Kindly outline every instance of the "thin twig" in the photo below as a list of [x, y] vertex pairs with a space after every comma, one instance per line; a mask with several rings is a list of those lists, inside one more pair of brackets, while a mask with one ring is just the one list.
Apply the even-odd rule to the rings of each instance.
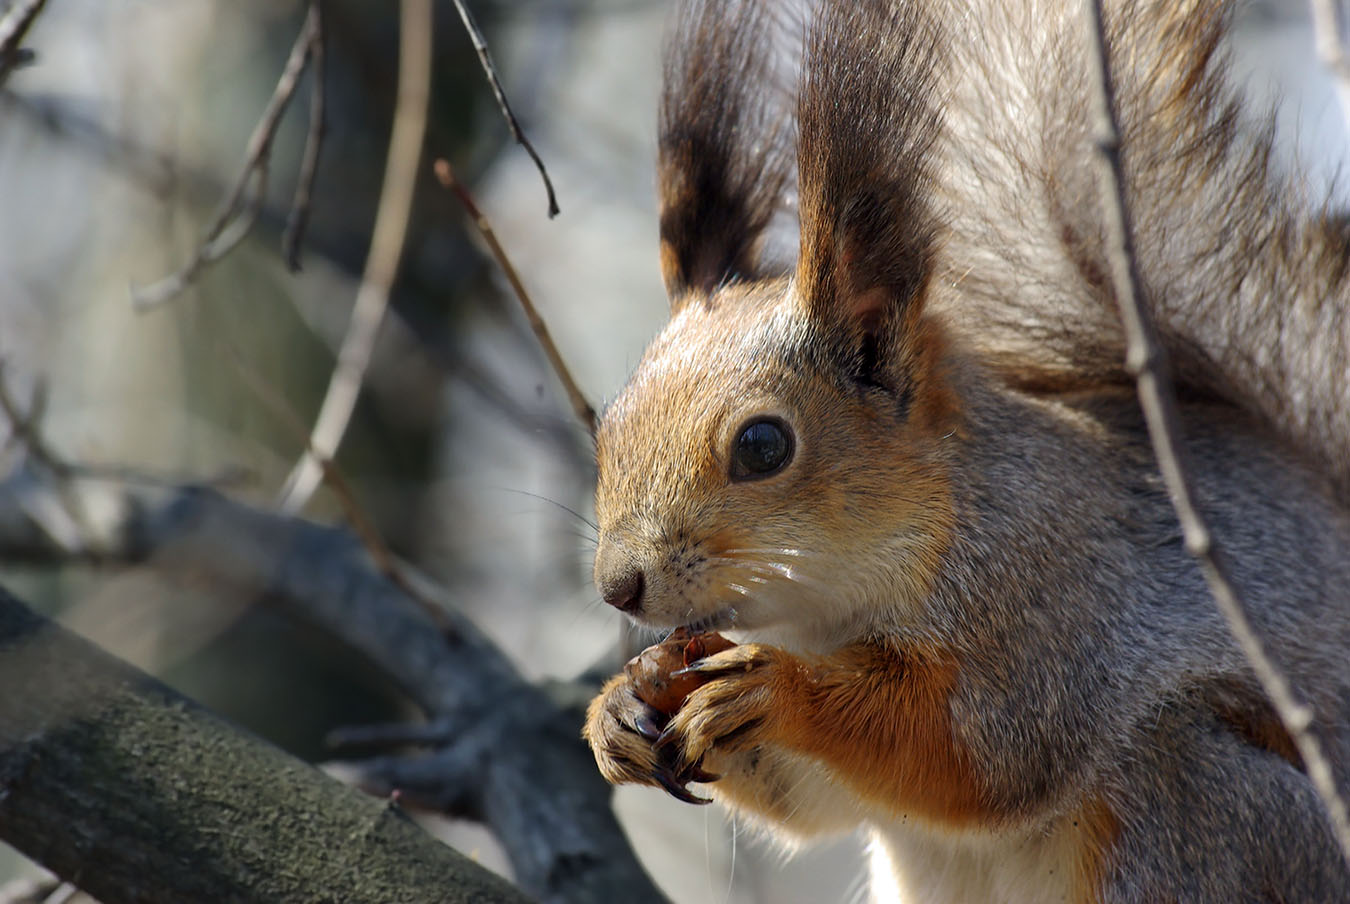
[[590, 435], [594, 438], [596, 426], [596, 414], [569, 371], [544, 322], [519, 276], [496, 237], [494, 231], [468, 191], [456, 178], [449, 162], [443, 158], [435, 161], [434, 171], [441, 184], [455, 193], [501, 268], [521, 304], [530, 326], [541, 345], [550, 364], [563, 386], [575, 414]]
[[315, 179], [322, 146], [326, 131], [326, 32], [323, 14], [323, 0], [311, 0], [309, 9], [315, 23], [311, 36], [309, 55], [311, 66], [311, 93], [309, 126], [295, 194], [282, 238], [283, 257], [289, 269], [294, 273], [300, 270], [300, 249], [308, 223]]
[[69, 474], [69, 466], [49, 448], [41, 433], [41, 424], [46, 408], [46, 392], [44, 383], [40, 381], [36, 384], [28, 412], [22, 412], [9, 390], [5, 372], [5, 362], [0, 359], [0, 406], [9, 422], [11, 429], [10, 442], [21, 442], [31, 458], [46, 467], [61, 478]]
[[0, 886], [0, 904], [45, 904], [51, 896], [67, 886], [60, 878], [49, 875], [39, 877], [14, 879]]
[[1178, 516], [1187, 550], [1198, 562], [1217, 605], [1300, 754], [1313, 785], [1329, 815], [1332, 827], [1346, 860], [1350, 864], [1350, 822], [1321, 743], [1312, 730], [1313, 708], [1297, 699], [1290, 684], [1266, 652], [1231, 581], [1224, 556], [1198, 508], [1188, 477], [1180, 438], [1180, 418], [1165, 355], [1150, 312], [1143, 302], [1121, 160], [1121, 140], [1101, 0], [1085, 0], [1090, 27], [1089, 54], [1095, 98], [1097, 160], [1114, 290], [1127, 338], [1126, 370], [1136, 378], [1138, 394], [1158, 464]]
[[64, 882], [57, 887], [46, 897], [42, 900], [41, 904], [66, 904], [81, 892], [74, 884], [68, 882]]
[[463, 0], [454, 0], [454, 4], [469, 35], [494, 94], [497, 103], [506, 120], [515, 141], [522, 146], [534, 163], [542, 178], [547, 192], [549, 218], [556, 217], [560, 212], [553, 185], [542, 160], [523, 132], [506, 98], [483, 36]]
[[301, 510], [318, 486], [323, 472], [318, 460], [333, 457], [344, 435], [361, 388], [402, 255], [425, 133], [432, 61], [433, 6], [430, 0], [402, 0], [399, 73], [396, 105], [383, 184], [364, 275], [330, 383], [314, 426], [309, 446], [292, 471], [281, 494], [280, 507], [289, 514]]
[[31, 61], [33, 55], [19, 46], [44, 7], [46, 0], [19, 0], [0, 17], [0, 87], [4, 83], [11, 71], [19, 66]]
[[167, 197], [172, 186], [180, 182], [185, 183], [195, 191], [202, 191], [209, 185], [218, 192], [218, 181], [176, 159], [172, 155], [138, 143], [132, 138], [112, 133], [103, 122], [92, 115], [76, 111], [73, 102], [64, 95], [27, 96], [0, 90], [0, 118], [7, 120], [19, 115], [49, 135], [63, 140], [76, 152], [92, 156], [111, 170], [159, 199]]
[[1343, 125], [1350, 130], [1350, 58], [1347, 54], [1343, 38], [1341, 17], [1337, 0], [1311, 0], [1312, 23], [1318, 55], [1333, 77], [1342, 114]]
[[285, 429], [306, 446], [309, 452], [319, 460], [325, 481], [334, 492], [343, 511], [354, 532], [370, 554], [373, 562], [380, 571], [389, 573], [394, 556], [375, 526], [372, 518], [365, 512], [345, 476], [331, 459], [317, 454], [310, 443], [310, 436], [298, 415], [272, 386], [268, 385], [244, 359], [237, 349], [231, 346], [226, 348], [230, 360], [245, 386]]
[[87, 511], [77, 496], [68, 490], [67, 483], [72, 473], [72, 467], [53, 451], [42, 435], [41, 424], [46, 408], [46, 391], [43, 381], [37, 382], [27, 413], [21, 411], [9, 388], [4, 369], [4, 362], [0, 360], [0, 407], [11, 426], [11, 441], [22, 443], [29, 461], [45, 470], [57, 484], [56, 505], [42, 505], [35, 496], [25, 495], [25, 502], [31, 518], [41, 525], [51, 538], [67, 549], [81, 549], [92, 534], [92, 528]]
[[259, 401], [301, 442], [305, 444], [307, 452], [319, 462], [324, 482], [334, 494], [354, 533], [369, 555], [375, 567], [419, 605], [439, 628], [448, 627], [444, 606], [424, 592], [408, 577], [402, 564], [386, 543], [372, 518], [361, 504], [355, 490], [333, 458], [320, 455], [313, 446], [310, 435], [298, 415], [275, 389], [263, 381], [234, 348], [228, 347], [226, 351], [238, 374]]
[[272, 146], [282, 118], [295, 92], [316, 41], [321, 22], [317, 4], [312, 3], [270, 100], [249, 140], [242, 169], [192, 257], [180, 270], [148, 286], [132, 288], [132, 301], [137, 309], [144, 310], [160, 305], [174, 298], [189, 286], [205, 266], [222, 258], [248, 235], [259, 216], [265, 195]]

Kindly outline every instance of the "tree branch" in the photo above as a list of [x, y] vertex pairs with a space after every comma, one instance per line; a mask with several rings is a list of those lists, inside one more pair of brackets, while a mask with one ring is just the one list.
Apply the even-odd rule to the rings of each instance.
[[593, 440], [596, 428], [596, 415], [568, 368], [549, 331], [512, 263], [497, 239], [494, 231], [465, 186], [456, 179], [449, 161], [443, 158], [435, 161], [434, 171], [441, 184], [455, 194], [503, 272], [521, 305], [531, 329], [540, 344], [551, 367], [562, 384], [574, 413]]
[[553, 185], [541, 158], [524, 134], [507, 100], [484, 38], [463, 0], [454, 0], [454, 4], [469, 35], [499, 107], [516, 142], [526, 151], [540, 174], [545, 186], [548, 204], [547, 211], [550, 220], [560, 213]]
[[28, 31], [44, 8], [46, 0], [19, 0], [0, 16], [0, 87], [2, 87], [12, 70], [30, 61], [32, 54], [20, 46]]
[[522, 893], [426, 834], [395, 806], [364, 795], [227, 724], [161, 684], [34, 613], [7, 592], [0, 592], [0, 804], [0, 834], [13, 846], [107, 904], [130, 902], [343, 902], [379, 904], [387, 901], [526, 902]]
[[334, 457], [344, 435], [364, 380], [401, 258], [411, 209], [426, 127], [432, 63], [433, 6], [431, 0], [402, 0], [398, 89], [383, 184], [365, 270], [330, 383], [313, 428], [309, 449], [305, 450], [289, 475], [280, 497], [280, 508], [291, 513], [301, 510], [318, 487], [323, 474], [319, 459]]
[[295, 193], [282, 238], [283, 257], [289, 269], [294, 273], [300, 270], [300, 250], [307, 227], [320, 154], [326, 131], [326, 32], [323, 15], [324, 0], [310, 0], [309, 15], [313, 23], [310, 46], [311, 80], [310, 121]]
[[[206, 488], [172, 488], [76, 476], [65, 483], [87, 511], [98, 513], [78, 550], [66, 550], [33, 521], [18, 500], [44, 490], [26, 470], [0, 482], [0, 561], [29, 564], [72, 560], [144, 562], [159, 572], [264, 600], [338, 638], [377, 667], [420, 706], [451, 742], [427, 756], [443, 758], [441, 767], [426, 758], [407, 760], [406, 776], [379, 760], [378, 780], [395, 786], [406, 782], [416, 799], [446, 801], [457, 814], [482, 820], [503, 844], [522, 889], [546, 902], [662, 901], [662, 897], [636, 860], [609, 806], [612, 790], [600, 776], [580, 736], [581, 707], [562, 705], [542, 688], [525, 681], [501, 651], [452, 608], [444, 609], [447, 627], [441, 631], [413, 598], [378, 571], [350, 532], [244, 506]], [[431, 787], [432, 767], [443, 768], [440, 787]], [[430, 582], [419, 582], [419, 595], [434, 596]]]
[[321, 22], [318, 4], [312, 3], [271, 98], [248, 142], [244, 164], [234, 184], [211, 223], [205, 236], [188, 262], [176, 272], [148, 286], [132, 289], [133, 304], [137, 309], [145, 310], [167, 302], [185, 290], [205, 266], [225, 256], [246, 237], [259, 217], [265, 198], [272, 145], [281, 121], [321, 33]]
[[1313, 710], [1296, 698], [1289, 682], [1268, 655], [1247, 614], [1230, 577], [1222, 551], [1199, 510], [1187, 472], [1177, 402], [1166, 360], [1150, 311], [1142, 297], [1121, 158], [1121, 140], [1101, 0], [1086, 0], [1090, 60], [1096, 118], [1096, 153], [1113, 287], [1127, 339], [1127, 371], [1135, 377], [1138, 394], [1158, 464], [1176, 511], [1187, 551], [1196, 559], [1220, 611], [1299, 752], [1312, 783], [1329, 816], [1334, 833], [1346, 859], [1350, 864], [1350, 819], [1321, 743], [1311, 729]]

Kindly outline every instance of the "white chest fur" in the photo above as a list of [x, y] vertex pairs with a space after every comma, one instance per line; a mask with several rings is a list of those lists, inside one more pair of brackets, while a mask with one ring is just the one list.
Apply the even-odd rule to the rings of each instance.
[[1071, 833], [1063, 831], [994, 834], [944, 832], [908, 822], [873, 825], [870, 853], [872, 902], [879, 904], [1053, 904], [1081, 900], [1081, 845]]

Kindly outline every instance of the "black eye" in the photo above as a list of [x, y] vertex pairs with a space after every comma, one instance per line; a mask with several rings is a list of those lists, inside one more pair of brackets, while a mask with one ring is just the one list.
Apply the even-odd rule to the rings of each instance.
[[741, 429], [732, 451], [731, 472], [732, 479], [744, 479], [766, 476], [780, 470], [790, 461], [793, 451], [793, 439], [788, 427], [776, 419], [758, 419], [747, 424]]

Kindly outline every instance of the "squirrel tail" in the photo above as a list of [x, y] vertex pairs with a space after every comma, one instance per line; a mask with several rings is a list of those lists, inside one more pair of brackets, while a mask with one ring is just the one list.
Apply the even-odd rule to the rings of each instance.
[[[1350, 261], [1350, 219], [1309, 198], [1301, 180], [1275, 163], [1273, 115], [1253, 116], [1226, 77], [1231, 5], [1196, 0], [1122, 0], [1107, 5], [1107, 35], [1121, 127], [1121, 148], [1143, 292], [1151, 305], [1180, 391], [1230, 402], [1261, 418], [1326, 470], [1342, 499], [1350, 499], [1350, 296], [1345, 279]], [[944, 4], [952, 57], [938, 187], [950, 226], [945, 252], [942, 307], [1011, 379], [1030, 388], [1072, 388], [1088, 382], [1124, 382], [1124, 342], [1109, 278], [1098, 186], [1090, 155], [1095, 152], [1085, 17], [1076, 3], [976, 3], [936, 0]]]

